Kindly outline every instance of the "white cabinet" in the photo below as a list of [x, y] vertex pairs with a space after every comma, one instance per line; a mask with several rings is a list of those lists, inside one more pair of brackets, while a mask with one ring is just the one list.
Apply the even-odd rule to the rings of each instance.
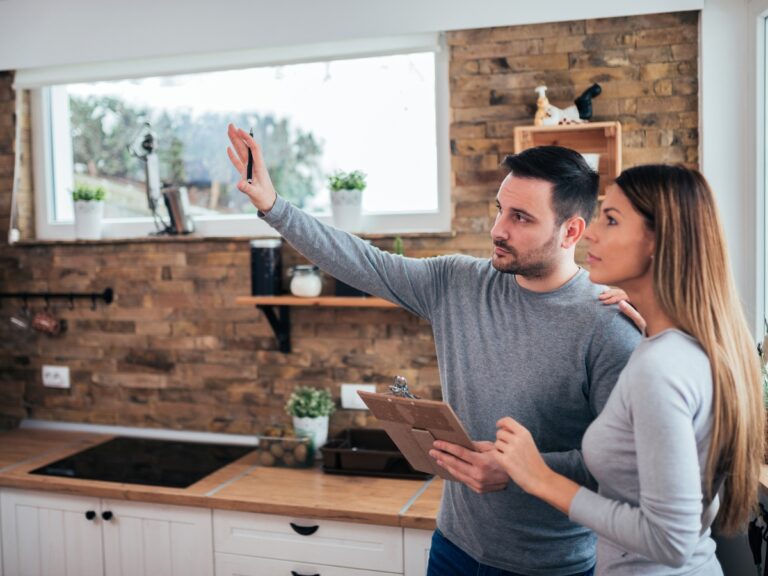
[[102, 510], [112, 512], [112, 519], [103, 522], [105, 576], [213, 576], [211, 509], [108, 500], [102, 500]]
[[64, 496], [44, 493], [9, 490], [3, 490], [0, 496], [0, 508], [2, 512], [2, 529], [4, 574], [19, 576], [100, 576], [103, 572], [103, 553], [101, 528], [97, 514], [99, 507], [99, 500], [95, 498]]
[[363, 576], [393, 576], [392, 572], [382, 572], [315, 564], [311, 564], [292, 561], [286, 561], [220, 553], [216, 552], [216, 576]]
[[414, 576], [425, 576], [432, 531], [325, 520], [311, 520], [271, 515], [103, 499], [27, 490], [1, 489], [0, 494], [0, 575], [11, 576], [214, 576], [214, 549], [216, 576]]
[[271, 574], [330, 574], [341, 576], [349, 574], [403, 574], [403, 550], [402, 529], [398, 527], [380, 526], [325, 520], [309, 520], [262, 514], [215, 510], [213, 515], [214, 533], [214, 546], [216, 553], [217, 575], [239, 573], [252, 575]]
[[2, 513], [2, 538], [4, 574], [17, 576], [213, 576], [213, 559], [210, 510], [143, 503], [107, 500], [43, 492], [3, 489], [0, 493], [0, 509]]
[[404, 552], [404, 576], [426, 576], [433, 532], [428, 530], [406, 528], [403, 530]]

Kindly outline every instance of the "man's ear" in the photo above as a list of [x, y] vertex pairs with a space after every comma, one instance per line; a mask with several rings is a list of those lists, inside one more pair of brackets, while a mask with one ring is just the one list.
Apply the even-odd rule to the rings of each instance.
[[574, 246], [582, 237], [586, 229], [586, 223], [583, 217], [578, 216], [574, 216], [564, 222], [561, 226], [561, 232], [562, 236], [561, 247], [568, 249]]

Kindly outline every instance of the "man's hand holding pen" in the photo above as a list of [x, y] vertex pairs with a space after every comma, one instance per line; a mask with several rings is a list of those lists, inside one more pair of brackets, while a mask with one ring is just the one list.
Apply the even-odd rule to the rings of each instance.
[[242, 178], [236, 187], [242, 192], [248, 196], [251, 202], [259, 211], [266, 213], [272, 208], [276, 200], [277, 196], [262, 156], [260, 148], [249, 133], [229, 123], [228, 130], [228, 136], [232, 145], [226, 149], [231, 162]]

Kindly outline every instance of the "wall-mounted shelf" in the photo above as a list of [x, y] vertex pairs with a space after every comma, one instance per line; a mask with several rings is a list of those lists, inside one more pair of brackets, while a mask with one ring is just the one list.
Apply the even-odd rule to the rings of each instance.
[[298, 306], [345, 307], [376, 308], [397, 308], [398, 305], [381, 298], [373, 297], [355, 297], [325, 296], [310, 298], [291, 296], [245, 296], [236, 298], [235, 303], [241, 305], [253, 305], [260, 306], [264, 305], [277, 306]]
[[264, 313], [277, 339], [279, 350], [284, 353], [291, 352], [290, 331], [290, 307], [346, 307], [369, 308], [398, 308], [398, 305], [383, 299], [375, 297], [339, 297], [331, 296], [311, 298], [307, 298], [292, 296], [242, 296], [235, 299], [235, 304], [242, 305], [255, 306]]
[[598, 171], [600, 175], [600, 189], [599, 194], [601, 199], [605, 192], [605, 187], [613, 182], [622, 170], [622, 139], [621, 124], [615, 121], [551, 126], [519, 126], [514, 129], [515, 154], [528, 148], [545, 145], [555, 145], [567, 147], [582, 153], [595, 153], [600, 154], [599, 166]]

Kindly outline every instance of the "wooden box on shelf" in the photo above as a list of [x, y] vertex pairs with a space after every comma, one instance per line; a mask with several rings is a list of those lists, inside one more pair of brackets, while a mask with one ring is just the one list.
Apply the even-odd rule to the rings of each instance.
[[622, 167], [621, 126], [619, 122], [597, 122], [591, 123], [550, 126], [519, 126], [514, 129], [515, 154], [528, 148], [545, 145], [556, 145], [571, 148], [581, 153], [595, 153], [600, 155], [599, 165], [600, 183], [600, 197], [604, 194], [605, 188], [620, 174]]

